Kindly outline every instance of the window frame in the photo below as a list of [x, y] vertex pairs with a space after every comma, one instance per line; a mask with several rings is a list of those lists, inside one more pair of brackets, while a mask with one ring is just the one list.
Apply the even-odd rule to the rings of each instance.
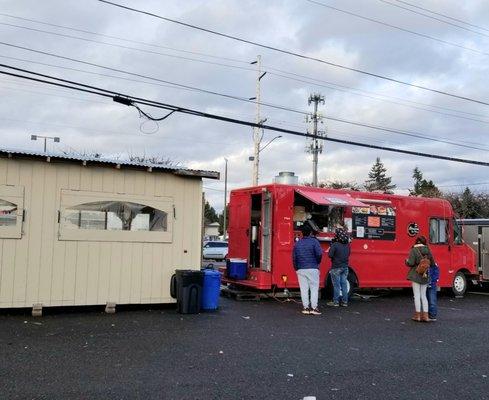
[[[442, 217], [430, 217], [429, 220], [429, 243], [433, 245], [449, 245], [450, 241], [450, 221], [448, 218]], [[432, 221], [437, 221], [437, 242], [434, 242], [432, 236], [431, 231]], [[442, 242], [438, 240], [440, 240], [440, 221], [445, 221], [445, 237], [446, 241]]]
[[[461, 245], [464, 243], [463, 236], [463, 229], [462, 225], [458, 224], [458, 222], [454, 219], [451, 220], [452, 225], [452, 229], [451, 230], [453, 233], [453, 244], [456, 245]], [[459, 241], [456, 241], [456, 236], [458, 236], [459, 237]], [[456, 235], [456, 231], [459, 234], [457, 235]]]
[[[114, 242], [137, 242], [160, 243], [171, 243], [173, 238], [173, 215], [174, 205], [172, 197], [164, 196], [150, 196], [132, 195], [120, 193], [111, 193], [86, 191], [65, 189], [61, 189], [60, 194], [59, 227], [58, 239], [61, 241], [91, 241]], [[64, 221], [66, 211], [74, 207], [89, 203], [97, 202], [100, 201], [116, 201], [137, 203], [157, 209], [167, 214], [167, 231], [149, 231], [115, 230], [79, 229], [75, 229], [65, 226]]]

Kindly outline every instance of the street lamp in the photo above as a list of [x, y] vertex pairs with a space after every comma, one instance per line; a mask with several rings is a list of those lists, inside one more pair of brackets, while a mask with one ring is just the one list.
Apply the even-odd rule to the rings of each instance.
[[[283, 137], [280, 135], [278, 136], [277, 136], [268, 141], [263, 147], [259, 147], [258, 150], [257, 154], [259, 154], [275, 140]], [[255, 157], [253, 156], [249, 156], [249, 161], [254, 161], [255, 159]]]
[[52, 142], [58, 143], [60, 142], [60, 138], [59, 137], [55, 137], [38, 135], [31, 135], [31, 140], [36, 141], [38, 138], [43, 139], [44, 139], [44, 151], [46, 154], [47, 150], [47, 139], [50, 139], [54, 141]]

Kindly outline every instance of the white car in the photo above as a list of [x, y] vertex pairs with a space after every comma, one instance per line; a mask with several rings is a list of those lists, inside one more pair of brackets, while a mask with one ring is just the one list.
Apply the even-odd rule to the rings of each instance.
[[228, 242], [222, 241], [210, 241], [205, 243], [203, 247], [203, 258], [207, 259], [224, 260], [228, 253]]

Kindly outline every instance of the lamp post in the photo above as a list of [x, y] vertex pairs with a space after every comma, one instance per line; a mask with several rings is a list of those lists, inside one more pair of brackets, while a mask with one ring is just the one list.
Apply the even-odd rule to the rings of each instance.
[[223, 236], [224, 240], [226, 239], [227, 221], [227, 212], [226, 208], [227, 204], [227, 181], [228, 159], [224, 157], [225, 163], [225, 167], [224, 178], [225, 180], [224, 185], [225, 183], [224, 190], [224, 199], [223, 218]]
[[281, 135], [275, 137], [270, 140], [262, 147], [260, 142], [258, 143], [258, 147], [256, 151], [255, 150], [255, 155], [249, 157], [249, 161], [253, 161], [256, 166], [256, 174], [254, 173], [253, 185], [258, 185], [259, 175], [259, 156], [261, 152], [273, 142], [273, 141], [282, 137]]
[[52, 142], [58, 143], [60, 142], [60, 138], [59, 137], [55, 137], [38, 135], [31, 135], [31, 140], [35, 141], [38, 139], [44, 139], [44, 153], [48, 152], [47, 151], [47, 139], [50, 139], [54, 141]]

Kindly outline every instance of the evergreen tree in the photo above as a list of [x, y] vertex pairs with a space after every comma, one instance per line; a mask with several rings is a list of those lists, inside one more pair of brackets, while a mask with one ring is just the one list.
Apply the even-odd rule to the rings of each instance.
[[460, 200], [460, 214], [462, 218], [481, 218], [481, 206], [477, 199], [473, 194], [467, 186], [462, 194]]
[[412, 176], [414, 180], [414, 185], [413, 190], [410, 190], [410, 196], [435, 197], [442, 197], [442, 193], [435, 185], [432, 180], [428, 181], [424, 179], [422, 173], [417, 166], [413, 171], [413, 175]]
[[474, 194], [467, 188], [461, 193], [446, 193], [442, 196], [451, 203], [456, 215], [460, 218], [489, 218], [489, 194], [484, 193]]
[[206, 224], [219, 221], [219, 218], [214, 208], [206, 201], [204, 207], [204, 220]]
[[387, 169], [384, 166], [379, 157], [377, 157], [375, 162], [372, 167], [368, 175], [368, 178], [365, 182], [364, 186], [367, 191], [380, 191], [389, 194], [393, 194], [392, 189], [396, 188], [396, 185], [391, 183], [392, 179], [391, 177], [387, 177], [386, 174]]

